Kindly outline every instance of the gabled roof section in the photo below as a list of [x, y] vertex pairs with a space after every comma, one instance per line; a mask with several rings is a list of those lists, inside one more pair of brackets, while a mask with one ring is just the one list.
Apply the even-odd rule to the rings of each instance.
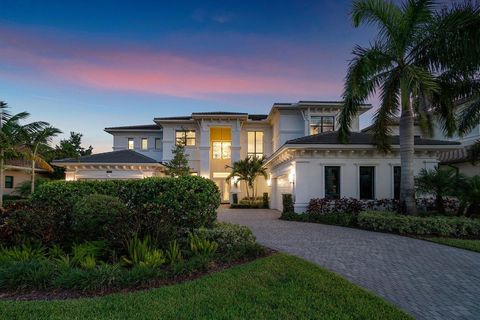
[[69, 158], [58, 160], [53, 161], [54, 165], [70, 163], [78, 163], [83, 164], [94, 163], [98, 164], [102, 163], [109, 164], [159, 164], [156, 160], [139, 153], [132, 150], [121, 150], [110, 152], [95, 154], [89, 156], [85, 156], [78, 158]]
[[[340, 144], [338, 137], [338, 132], [327, 132], [295, 139], [289, 140], [285, 143], [286, 145], [311, 144]], [[354, 132], [350, 134], [349, 142], [344, 145], [376, 145], [375, 140], [373, 135], [361, 132]], [[414, 139], [414, 145], [442, 145], [447, 146], [452, 145], [460, 145], [459, 142], [439, 140], [427, 139], [421, 138], [416, 136]], [[390, 145], [399, 145], [399, 136], [390, 136]]]
[[267, 114], [249, 114], [248, 117], [249, 120], [255, 121], [259, 121], [266, 120], [268, 116]]
[[155, 124], [147, 124], [143, 125], [124, 126], [114, 127], [108, 127], [103, 130], [107, 132], [122, 131], [161, 131], [162, 129], [161, 127]]

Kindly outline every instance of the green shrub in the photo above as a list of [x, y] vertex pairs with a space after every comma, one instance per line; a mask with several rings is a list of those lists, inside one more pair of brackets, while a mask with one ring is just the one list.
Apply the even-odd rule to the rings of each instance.
[[56, 271], [55, 266], [49, 260], [41, 260], [17, 261], [0, 265], [0, 289], [8, 289], [12, 290], [25, 289], [44, 289], [50, 287], [51, 283]]
[[56, 288], [82, 290], [103, 290], [109, 288], [119, 287], [123, 282], [123, 278], [125, 274], [124, 270], [117, 264], [101, 264], [94, 268], [89, 269], [69, 268], [60, 273], [52, 282], [52, 285]]
[[283, 212], [283, 213], [287, 213], [294, 212], [294, 207], [293, 198], [292, 194], [282, 194]]
[[194, 255], [198, 255], [211, 256], [215, 253], [218, 248], [218, 244], [203, 237], [201, 237], [197, 235], [190, 234], [188, 240], [190, 252]]
[[268, 209], [269, 207], [269, 196], [267, 192], [264, 192], [263, 194], [263, 198], [262, 200], [263, 204], [263, 208], [264, 208]]
[[98, 194], [91, 194], [77, 201], [72, 210], [72, 229], [75, 235], [76, 239], [80, 239], [86, 241], [105, 239], [111, 236], [108, 232], [113, 229], [113, 225], [120, 219], [122, 218], [127, 210], [126, 206], [116, 197]]
[[250, 229], [244, 226], [222, 222], [216, 222], [212, 228], [200, 228], [194, 231], [195, 234], [199, 236], [209, 240], [214, 241], [218, 244], [218, 248], [220, 252], [225, 252], [237, 246], [248, 244], [255, 244], [256, 239]]
[[453, 217], [437, 216], [425, 217], [400, 215], [389, 212], [375, 212], [371, 211], [361, 213], [358, 217], [358, 225], [363, 228], [378, 231], [399, 233], [400, 234], [423, 235], [447, 236], [454, 237], [480, 237], [480, 220], [461, 217]]
[[46, 255], [46, 249], [41, 246], [33, 246], [27, 243], [20, 246], [16, 246], [9, 248], [1, 246], [0, 249], [0, 264], [4, 263], [13, 262], [24, 262], [32, 260], [38, 260], [45, 259]]
[[168, 262], [170, 265], [174, 265], [183, 262], [183, 258], [182, 253], [180, 247], [177, 242], [178, 241], [174, 241], [170, 242], [165, 252], [167, 264]]
[[[15, 187], [15, 192], [19, 194], [19, 197], [21, 197], [25, 198], [30, 196], [31, 194], [31, 182], [30, 180], [26, 180], [17, 185], [16, 189]], [[42, 185], [47, 183], [51, 180], [50, 179], [38, 176], [35, 180], [35, 189], [37, 189]]]
[[122, 259], [127, 265], [132, 266], [143, 266], [153, 268], [158, 268], [166, 262], [165, 254], [161, 250], [152, 248], [151, 245], [150, 238], [147, 236], [142, 240], [135, 236], [128, 243], [127, 248], [128, 256]]
[[[155, 243], [167, 243], [177, 238], [186, 236], [189, 230], [205, 226], [211, 226], [216, 219], [216, 210], [221, 202], [218, 189], [213, 181], [199, 177], [189, 176], [176, 178], [150, 178], [138, 180], [77, 181], [73, 182], [59, 181], [52, 182], [42, 185], [32, 197], [32, 203], [39, 208], [46, 206], [53, 208], [56, 213], [65, 218], [61, 223], [68, 227], [70, 223], [67, 218], [78, 202], [82, 213], [88, 214], [90, 203], [85, 203], [85, 198], [94, 194], [116, 197], [128, 208], [128, 212], [120, 217], [111, 227], [100, 231], [114, 236], [111, 241], [117, 244], [125, 239], [119, 239], [120, 235], [126, 234], [125, 238], [130, 238], [134, 232], [142, 236], [151, 234]], [[106, 219], [105, 214], [109, 212], [104, 200], [93, 201], [104, 211], [99, 219]], [[95, 195], [94, 200], [101, 199]], [[97, 233], [89, 235], [97, 237]], [[93, 232], [91, 227], [88, 232]]]

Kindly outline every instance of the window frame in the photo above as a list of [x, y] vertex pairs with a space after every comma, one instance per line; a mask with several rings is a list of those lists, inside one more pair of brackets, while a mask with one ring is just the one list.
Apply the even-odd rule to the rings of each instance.
[[[230, 160], [231, 158], [231, 141], [227, 141], [215, 140], [216, 141], [212, 141], [212, 159], [215, 160]], [[215, 153], [214, 152], [214, 146], [216, 143], [220, 143], [220, 158], [218, 158], [214, 157]], [[229, 157], [224, 157], [224, 144], [229, 144], [230, 154], [229, 152]]]
[[[396, 165], [394, 166], [393, 167], [393, 179], [392, 177], [393, 183], [393, 199], [398, 200], [400, 199], [401, 180], [401, 166]], [[397, 176], [395, 171], [398, 169], [399, 171]], [[396, 183], [396, 177], [398, 177], [398, 183]]]
[[[325, 166], [324, 169], [324, 197], [328, 199], [340, 199], [341, 197], [341, 166]], [[338, 178], [336, 182], [337, 193], [335, 194], [331, 193], [327, 193], [328, 188], [327, 187], [328, 180], [327, 179], [327, 170], [329, 169], [334, 169], [338, 170]]]
[[[335, 116], [329, 116], [323, 115], [321, 116], [311, 116], [310, 119], [309, 131], [310, 135], [312, 135], [327, 132], [331, 132], [335, 131]], [[324, 123], [324, 119], [328, 118], [332, 120], [331, 125], [329, 123], [328, 125]], [[320, 129], [317, 133], [313, 133], [312, 131], [315, 127]], [[318, 120], [320, 120], [320, 123], [317, 122], [313, 123], [312, 122], [313, 119]], [[331, 130], [324, 130], [325, 127], [331, 127]]]
[[[14, 187], [14, 176], [5, 176], [4, 185], [5, 189], [13, 189]], [[9, 180], [10, 177], [11, 181], [6, 181]]]
[[[135, 145], [134, 138], [129, 137], [131, 138], [127, 138], [127, 149], [129, 150], [133, 150], [135, 149]], [[131, 146], [130, 144], [131, 142]]]
[[[358, 184], [359, 186], [359, 199], [362, 200], [375, 200], [376, 194], [376, 180], [376, 167], [374, 166], [359, 166], [358, 172], [359, 174]], [[367, 168], [372, 169], [371, 172], [371, 188], [370, 186], [371, 197], [362, 197], [362, 180], [361, 182], [362, 174], [362, 168]]]
[[[142, 138], [141, 139], [141, 150], [148, 150], [148, 138], [144, 138], [146, 137]], [[145, 141], [145, 145], [144, 147], [144, 143]]]
[[155, 138], [155, 144], [154, 146], [155, 150], [161, 150], [162, 146], [162, 139], [160, 138]]
[[[253, 130], [255, 131], [248, 131], [247, 134], [247, 157], [255, 157], [260, 159], [260, 158], [264, 157], [264, 149], [265, 145], [264, 138], [265, 134], [264, 131], [259, 131]], [[262, 135], [261, 139], [262, 147], [261, 145], [262, 152], [257, 152], [257, 133], [261, 133]], [[249, 143], [249, 137], [248, 137], [250, 133], [253, 133], [253, 144], [254, 152], [250, 152], [248, 149]]]
[[[196, 145], [196, 131], [194, 130], [182, 129], [179, 129], [175, 130], [175, 145], [182, 145], [185, 147], [192, 147]], [[178, 137], [177, 135], [178, 133], [182, 133], [183, 135], [182, 137]], [[193, 133], [193, 137], [188, 137], [188, 133]], [[193, 141], [193, 144], [188, 144], [188, 141]], [[183, 141], [183, 144], [180, 144], [179, 141]]]

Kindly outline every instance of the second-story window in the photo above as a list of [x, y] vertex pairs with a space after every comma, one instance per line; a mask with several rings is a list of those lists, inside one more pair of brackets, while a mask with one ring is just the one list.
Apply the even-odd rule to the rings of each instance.
[[155, 148], [156, 150], [160, 150], [162, 146], [162, 140], [159, 138], [155, 138]]
[[195, 146], [195, 131], [191, 130], [176, 130], [175, 135], [175, 137], [176, 145], [191, 146]]
[[129, 150], [133, 150], [134, 148], [134, 139], [132, 138], [128, 138], [128, 148]]
[[264, 153], [264, 146], [263, 141], [264, 133], [261, 131], [251, 131], [249, 132], [248, 133], [248, 142], [247, 151], [248, 157], [257, 157], [259, 158], [263, 157]]
[[148, 150], [148, 139], [146, 138], [142, 138], [141, 141], [141, 149], [144, 150]]
[[231, 142], [229, 141], [213, 141], [212, 144], [212, 158], [215, 159], [230, 159], [231, 157]]
[[326, 132], [330, 132], [335, 130], [334, 127], [335, 120], [334, 116], [313, 116], [311, 117], [310, 126], [310, 135]]

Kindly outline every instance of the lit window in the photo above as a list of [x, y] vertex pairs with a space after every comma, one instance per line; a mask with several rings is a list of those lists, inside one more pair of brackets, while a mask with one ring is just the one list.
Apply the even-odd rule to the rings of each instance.
[[134, 148], [134, 139], [132, 138], [128, 138], [128, 148], [129, 150], [133, 150]]
[[263, 157], [264, 153], [263, 146], [263, 141], [264, 133], [260, 131], [251, 131], [249, 132], [248, 133], [248, 148], [247, 152], [249, 157], [255, 157], [259, 158]]
[[195, 146], [195, 131], [191, 130], [177, 130], [175, 134], [175, 137], [176, 145], [191, 146]]
[[160, 150], [162, 145], [162, 140], [160, 138], [156, 138], [155, 141], [155, 148], [156, 150]]
[[141, 141], [141, 149], [144, 150], [148, 150], [148, 139], [146, 138], [142, 138]]
[[216, 141], [212, 142], [212, 158], [215, 159], [230, 159], [231, 157], [231, 142], [223, 141]]
[[5, 176], [5, 188], [9, 188], [9, 189], [13, 188], [14, 182], [14, 177], [12, 176]]
[[332, 116], [313, 116], [312, 118], [311, 116], [310, 127], [310, 133], [311, 135], [325, 132], [329, 132], [334, 131], [334, 126], [335, 118]]

